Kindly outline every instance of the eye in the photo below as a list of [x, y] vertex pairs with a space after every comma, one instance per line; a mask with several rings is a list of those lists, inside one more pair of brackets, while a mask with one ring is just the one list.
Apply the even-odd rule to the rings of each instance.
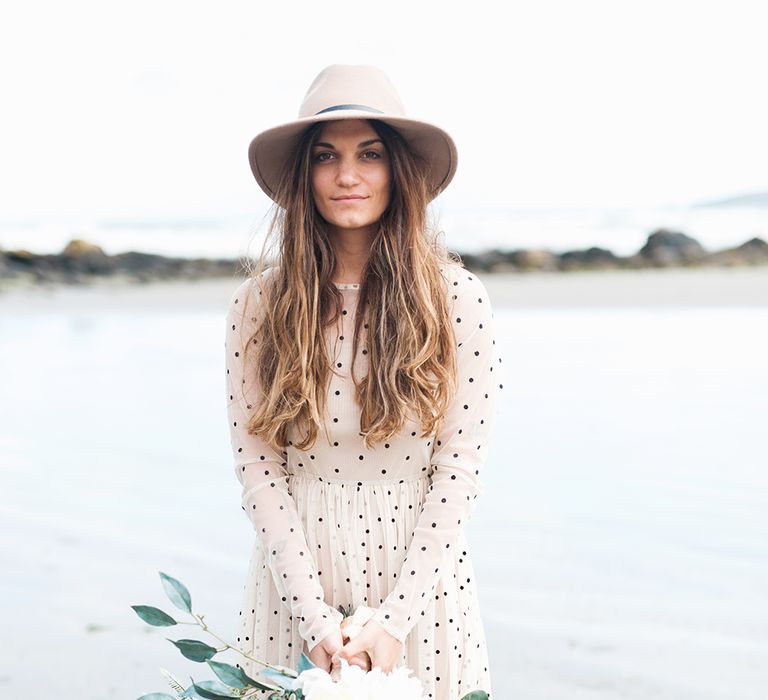
[[371, 150], [366, 152], [362, 155], [366, 155], [371, 154], [376, 157], [374, 158], [372, 159], [377, 159], [381, 158], [381, 155], [377, 152], [373, 150]]
[[322, 156], [328, 155], [328, 156], [332, 155], [328, 152], [322, 152], [314, 156], [314, 161], [323, 162], [328, 159], [326, 159], [322, 158]]

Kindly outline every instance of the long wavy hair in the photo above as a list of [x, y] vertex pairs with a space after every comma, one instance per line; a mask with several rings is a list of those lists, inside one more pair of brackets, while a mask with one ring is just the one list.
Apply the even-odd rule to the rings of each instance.
[[[414, 152], [396, 129], [372, 118], [369, 123], [383, 141], [391, 162], [390, 204], [380, 218], [359, 289], [353, 341], [353, 358], [357, 358], [360, 341], [368, 358], [368, 373], [359, 379], [352, 364], [355, 399], [361, 408], [360, 433], [367, 448], [400, 432], [409, 418], [421, 426], [422, 438], [436, 433], [456, 388], [456, 346], [450, 316], [447, 283], [440, 270], [443, 265], [461, 265], [460, 258], [441, 244], [428, 213], [427, 163]], [[287, 160], [275, 198], [286, 206], [274, 205], [267, 236], [255, 267], [246, 256], [244, 266], [251, 280], [258, 278], [262, 289], [256, 326], [245, 347], [252, 357], [250, 368], [263, 391], [263, 399], [248, 422], [248, 433], [257, 434], [276, 449], [285, 450], [289, 425], [301, 426], [304, 439], [290, 443], [303, 450], [315, 444], [319, 430], [325, 426], [327, 390], [333, 368], [325, 340], [326, 328], [338, 322], [343, 306], [344, 298], [331, 279], [337, 262], [327, 225], [315, 206], [311, 188], [311, 154], [324, 123], [319, 121], [306, 129]], [[267, 250], [274, 237], [279, 242], [277, 255], [268, 255]]]

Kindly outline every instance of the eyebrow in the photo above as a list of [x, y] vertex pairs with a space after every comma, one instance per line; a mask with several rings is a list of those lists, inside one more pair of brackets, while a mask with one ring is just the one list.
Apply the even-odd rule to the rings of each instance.
[[[381, 143], [384, 145], [381, 139], [374, 138], [369, 140], [364, 141], [358, 144], [358, 148], [362, 148], [371, 145], [376, 142]], [[324, 147], [333, 149], [335, 148], [332, 144], [325, 142], [319, 142], [315, 144], [315, 147]]]

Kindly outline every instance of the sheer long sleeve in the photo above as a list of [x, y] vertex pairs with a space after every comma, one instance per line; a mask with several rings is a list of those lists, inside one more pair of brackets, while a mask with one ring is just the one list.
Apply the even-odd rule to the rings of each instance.
[[324, 594], [296, 507], [288, 486], [286, 453], [279, 453], [258, 437], [247, 432], [248, 421], [263, 396], [251, 366], [247, 372], [244, 367], [244, 349], [254, 330], [260, 312], [259, 303], [261, 296], [260, 280], [248, 279], [235, 290], [230, 300], [226, 316], [225, 350], [226, 362], [226, 403], [235, 473], [242, 487], [241, 504], [261, 541], [276, 587], [294, 619], [299, 621], [298, 630], [310, 650], [329, 634], [338, 629], [343, 616], [341, 612], [324, 602]]
[[480, 279], [462, 268], [449, 284], [454, 301], [452, 322], [457, 344], [457, 391], [433, 446], [431, 461], [431, 481], [395, 586], [372, 618], [391, 634], [403, 642], [426, 608], [436, 588], [443, 560], [472, 512], [481, 489], [479, 475], [487, 456], [490, 433], [496, 418], [503, 381], [500, 358], [495, 343], [492, 308], [486, 288]]

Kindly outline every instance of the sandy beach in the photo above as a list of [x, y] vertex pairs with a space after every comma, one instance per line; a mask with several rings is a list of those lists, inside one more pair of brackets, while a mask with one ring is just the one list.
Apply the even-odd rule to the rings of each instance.
[[[768, 265], [751, 268], [691, 268], [553, 273], [545, 272], [478, 274], [488, 289], [492, 300], [502, 308], [668, 307], [675, 306], [698, 307], [768, 307]], [[206, 280], [193, 283], [177, 281], [130, 285], [117, 281], [100, 282], [92, 285], [0, 289], [0, 309], [4, 313], [18, 313], [22, 310], [37, 310], [93, 308], [172, 309], [190, 313], [221, 308], [238, 282], [238, 278]]]
[[[768, 490], [764, 426], [768, 403], [768, 268], [481, 275], [491, 294], [509, 387], [483, 477], [484, 491], [467, 527], [489, 640], [495, 698], [534, 700], [763, 700], [768, 686]], [[148, 603], [170, 611], [156, 573], [162, 569], [190, 586], [194, 606], [226, 639], [232, 639], [253, 533], [240, 507], [224, 417], [223, 310], [238, 279], [200, 282], [3, 291], [0, 295], [0, 598], [4, 624], [0, 673], [0, 696], [49, 695], [65, 700], [124, 699], [167, 689], [159, 666], [188, 681], [214, 677], [205, 667], [186, 660], [164, 638], [203, 637], [193, 627], [150, 629], [128, 607]]]

